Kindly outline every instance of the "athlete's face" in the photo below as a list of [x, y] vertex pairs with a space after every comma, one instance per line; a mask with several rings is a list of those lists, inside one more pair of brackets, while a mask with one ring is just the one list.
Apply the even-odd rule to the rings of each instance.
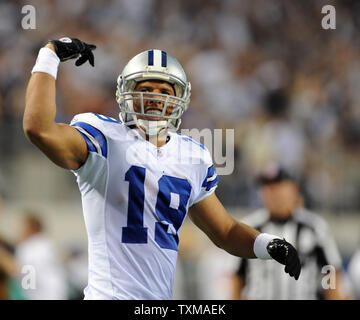
[[[138, 82], [134, 90], [134, 91], [143, 92], [147, 92], [155, 94], [159, 93], [169, 95], [175, 96], [175, 92], [173, 86], [167, 82], [163, 81], [151, 80]], [[143, 94], [144, 110], [144, 114], [152, 114], [156, 115], [162, 112], [164, 107], [166, 98], [162, 96], [153, 95], [149, 95]], [[141, 100], [134, 100], [134, 112], [141, 112]], [[143, 119], [153, 121], [158, 121], [162, 119], [155, 116], [151, 117], [138, 116], [138, 119]], [[168, 102], [167, 107], [165, 114], [167, 116], [171, 115], [174, 106], [169, 103]], [[164, 101], [154, 101], [153, 98], [157, 99], [161, 99]]]
[[285, 219], [289, 217], [293, 212], [299, 203], [299, 196], [298, 189], [295, 183], [291, 181], [283, 181], [279, 182], [266, 184], [262, 187], [262, 194], [264, 203], [266, 207], [270, 213], [272, 217], [281, 219]]

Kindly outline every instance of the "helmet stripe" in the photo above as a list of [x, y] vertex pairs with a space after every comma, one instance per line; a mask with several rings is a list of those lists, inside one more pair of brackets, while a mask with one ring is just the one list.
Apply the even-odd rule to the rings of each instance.
[[167, 53], [165, 51], [161, 51], [161, 66], [163, 67], [167, 67]]
[[149, 50], [148, 53], [148, 63], [149, 67], [150, 65], [154, 65], [154, 54], [153, 50]]
[[154, 65], [158, 67], [162, 66], [161, 65], [161, 51], [156, 49], [154, 51]]

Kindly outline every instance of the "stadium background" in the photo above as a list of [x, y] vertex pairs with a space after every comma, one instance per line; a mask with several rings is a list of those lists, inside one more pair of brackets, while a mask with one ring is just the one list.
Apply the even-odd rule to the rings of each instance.
[[[94, 69], [87, 65], [77, 69], [71, 61], [61, 65], [57, 83], [57, 122], [69, 122], [75, 114], [89, 111], [116, 117], [119, 110], [115, 100], [115, 82], [125, 63], [138, 52], [151, 48], [159, 48], [175, 56], [184, 66], [193, 87], [190, 109], [184, 114], [182, 128], [235, 128], [235, 169], [232, 175], [221, 177], [217, 194], [232, 215], [239, 218], [261, 206], [253, 176], [269, 159], [278, 161], [301, 179], [301, 186], [307, 206], [322, 215], [331, 226], [344, 260], [344, 270], [360, 242], [360, 88], [359, 21], [360, 5], [359, 1], [213, 0], [140, 0], [102, 1], [40, 0], [36, 1], [0, 1], [0, 192], [2, 199], [0, 214], [0, 234], [13, 243], [17, 241], [21, 217], [25, 209], [33, 209], [42, 217], [47, 233], [56, 245], [58, 256], [71, 284], [70, 257], [77, 257], [77, 271], [86, 270], [86, 233], [82, 217], [80, 196], [73, 174], [55, 166], [25, 139], [22, 128], [25, 88], [39, 48], [49, 39], [65, 36], [76, 37], [97, 45]], [[229, 274], [234, 264], [233, 258], [214, 247], [187, 219], [182, 229], [175, 293], [175, 298], [188, 299], [225, 298], [229, 283]], [[321, 25], [321, 7], [332, 3], [336, 8], [336, 30], [322, 30]], [[36, 30], [23, 30], [21, 26], [21, 7], [30, 3], [36, 8]]]

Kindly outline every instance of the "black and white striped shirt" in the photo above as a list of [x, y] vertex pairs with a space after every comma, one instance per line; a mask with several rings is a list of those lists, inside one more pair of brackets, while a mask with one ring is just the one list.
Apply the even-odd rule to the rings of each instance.
[[305, 209], [299, 208], [294, 213], [288, 220], [284, 221], [270, 219], [268, 211], [264, 209], [261, 209], [243, 219], [243, 222], [255, 228], [261, 232], [277, 235], [283, 237], [289, 242], [295, 246], [298, 251], [302, 265], [302, 270], [299, 280], [297, 281], [284, 272], [284, 267], [273, 260], [247, 259], [241, 259], [237, 273], [245, 280], [242, 296], [248, 299], [283, 300], [310, 299], [321, 299], [323, 292], [321, 280], [326, 275], [321, 273], [322, 269], [325, 265], [332, 265], [336, 270], [340, 270], [342, 264], [341, 257], [334, 239], [325, 220], [319, 216]]

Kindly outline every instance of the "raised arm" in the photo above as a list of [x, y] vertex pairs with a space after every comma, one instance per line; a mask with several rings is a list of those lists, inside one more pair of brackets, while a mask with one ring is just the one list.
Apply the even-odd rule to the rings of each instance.
[[[26, 137], [42, 151], [48, 158], [61, 167], [68, 169], [77, 169], [86, 161], [87, 155], [87, 148], [86, 143], [79, 132], [74, 128], [68, 125], [55, 122], [56, 108], [55, 98], [56, 96], [55, 79], [54, 74], [50, 75], [47, 70], [57, 70], [57, 65], [53, 66], [60, 60], [53, 44], [50, 43], [46, 45], [46, 54], [38, 58], [43, 65], [32, 74], [26, 92], [26, 103], [23, 121], [23, 127]], [[80, 55], [73, 52], [71, 58]], [[61, 61], [65, 61], [63, 57], [60, 55]], [[62, 50], [59, 55], [63, 54]]]
[[229, 253], [233, 255], [245, 258], [253, 258], [270, 259], [272, 258], [280, 263], [285, 265], [285, 272], [292, 276], [297, 280], [300, 274], [301, 267], [298, 255], [296, 249], [289, 243], [276, 236], [259, 232], [251, 227], [236, 220], [230, 216], [214, 193], [203, 200], [197, 203], [193, 206], [193, 210], [189, 212], [190, 219], [219, 247], [225, 250]]

